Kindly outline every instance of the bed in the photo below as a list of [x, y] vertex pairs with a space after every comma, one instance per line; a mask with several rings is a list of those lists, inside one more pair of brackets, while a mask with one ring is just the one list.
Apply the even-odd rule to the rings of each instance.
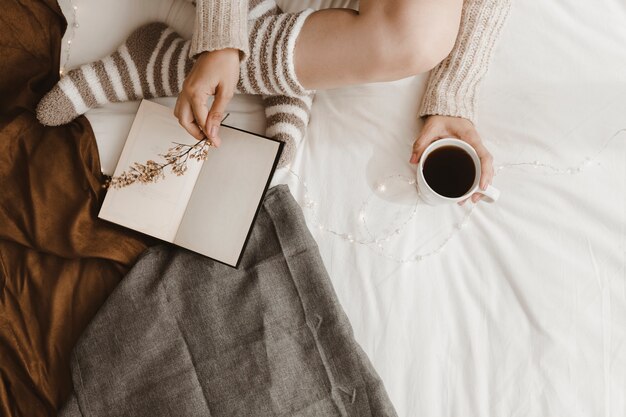
[[[301, 205], [340, 300], [352, 324], [357, 339], [379, 373], [400, 416], [626, 416], [626, 100], [626, 4], [619, 0], [602, 0], [598, 2], [537, 2], [514, 0], [511, 14], [500, 38], [488, 74], [482, 82], [476, 116], [477, 128], [494, 156], [497, 173], [494, 184], [503, 192], [498, 203], [432, 208], [419, 202], [414, 182], [415, 168], [408, 163], [411, 145], [421, 123], [415, 115], [428, 77], [424, 75], [389, 83], [364, 85], [317, 92], [307, 135], [290, 167], [277, 171], [272, 184], [286, 183]], [[112, 51], [135, 27], [152, 20], [164, 20], [189, 37], [193, 6], [179, 0], [111, 1], [100, 5], [89, 2], [60, 0], [70, 26], [65, 35], [61, 59], [68, 68], [98, 58]], [[111, 104], [86, 113], [97, 139], [103, 173], [112, 173], [138, 103]], [[229, 123], [248, 130], [263, 132], [263, 112], [259, 98], [240, 96], [231, 102]], [[303, 7], [356, 6], [354, 1], [282, 1], [291, 11]], [[174, 98], [156, 100], [173, 107]], [[78, 27], [72, 27], [75, 4]]]

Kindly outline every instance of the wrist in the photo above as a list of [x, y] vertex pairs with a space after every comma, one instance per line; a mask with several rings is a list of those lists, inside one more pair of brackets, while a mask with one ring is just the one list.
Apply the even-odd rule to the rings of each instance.
[[226, 59], [241, 61], [242, 51], [237, 48], [227, 48], [208, 50], [202, 51], [195, 56], [196, 60], [204, 60], [210, 57]]

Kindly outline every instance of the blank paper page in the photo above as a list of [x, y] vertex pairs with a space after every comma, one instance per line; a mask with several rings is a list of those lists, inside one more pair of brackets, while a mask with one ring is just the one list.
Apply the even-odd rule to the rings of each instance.
[[212, 148], [201, 170], [177, 233], [174, 243], [233, 266], [237, 263], [269, 179], [281, 145], [279, 142], [227, 127], [223, 125], [220, 129], [221, 144], [219, 148]]

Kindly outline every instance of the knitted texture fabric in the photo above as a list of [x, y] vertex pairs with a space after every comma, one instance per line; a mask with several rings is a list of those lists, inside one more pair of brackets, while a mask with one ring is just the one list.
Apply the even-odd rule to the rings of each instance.
[[442, 115], [462, 117], [473, 121], [479, 83], [486, 73], [496, 41], [510, 10], [511, 0], [467, 0], [464, 4], [459, 31], [455, 45], [448, 57], [432, 70], [419, 112], [419, 116], [436, 115]]
[[[103, 59], [72, 70], [42, 99], [37, 108], [37, 116], [42, 124], [55, 126], [67, 123], [92, 108], [106, 103], [178, 95], [182, 88], [184, 79], [193, 66], [193, 60], [188, 56], [193, 40], [185, 40], [163, 23], [150, 23], [134, 31], [115, 53]], [[303, 88], [296, 77], [293, 58], [296, 39], [305, 20], [312, 10], [307, 10], [297, 13], [281, 13], [273, 0], [252, 0], [250, 4], [249, 36], [250, 56], [240, 64], [240, 78], [237, 88], [238, 93], [264, 95], [267, 119], [266, 130], [269, 135], [286, 142], [278, 166], [284, 166], [290, 162], [295, 152], [295, 145], [303, 139], [308, 123], [312, 100], [312, 92]]]
[[284, 166], [293, 160], [296, 151], [296, 147], [301, 139], [305, 137], [314, 96], [311, 94], [298, 97], [278, 96], [264, 96], [263, 99], [265, 109], [266, 123], [266, 134], [271, 137], [281, 141], [285, 143], [278, 165], [280, 167]]
[[241, 60], [245, 60], [249, 53], [247, 24], [248, 2], [244, 0], [197, 0], [196, 5], [196, 17], [190, 52], [191, 57], [205, 51], [213, 51], [228, 48], [240, 49]]

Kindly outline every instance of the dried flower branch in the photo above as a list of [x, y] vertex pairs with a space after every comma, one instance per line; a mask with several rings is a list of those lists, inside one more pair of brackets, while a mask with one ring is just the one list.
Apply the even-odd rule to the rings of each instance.
[[160, 163], [150, 160], [143, 164], [135, 162], [128, 170], [122, 172], [120, 175], [111, 177], [105, 185], [108, 188], [119, 189], [130, 185], [134, 183], [139, 183], [143, 184], [154, 183], [165, 178], [165, 168], [170, 167], [171, 172], [179, 176], [183, 175], [188, 169], [187, 164], [188, 160], [205, 161], [208, 156], [209, 148], [215, 146], [208, 138], [204, 138], [193, 145], [190, 145], [174, 142], [175, 146], [168, 149], [165, 154], [158, 154], [164, 159], [164, 163]]
[[[187, 162], [190, 158], [197, 161], [203, 161], [207, 159], [210, 146], [214, 148], [214, 144], [206, 137], [192, 145], [190, 145], [173, 142], [176, 146], [169, 148], [166, 154], [159, 154], [166, 162], [161, 164], [149, 159], [144, 165], [136, 162], [126, 171], [124, 171], [118, 176], [109, 177], [104, 186], [107, 188], [113, 188], [117, 189], [125, 187], [137, 182], [143, 184], [154, 183], [165, 178], [164, 169], [169, 166], [171, 171], [178, 176], [183, 175], [187, 170]], [[222, 123], [227, 119], [230, 113], [227, 113], [220, 123]]]

